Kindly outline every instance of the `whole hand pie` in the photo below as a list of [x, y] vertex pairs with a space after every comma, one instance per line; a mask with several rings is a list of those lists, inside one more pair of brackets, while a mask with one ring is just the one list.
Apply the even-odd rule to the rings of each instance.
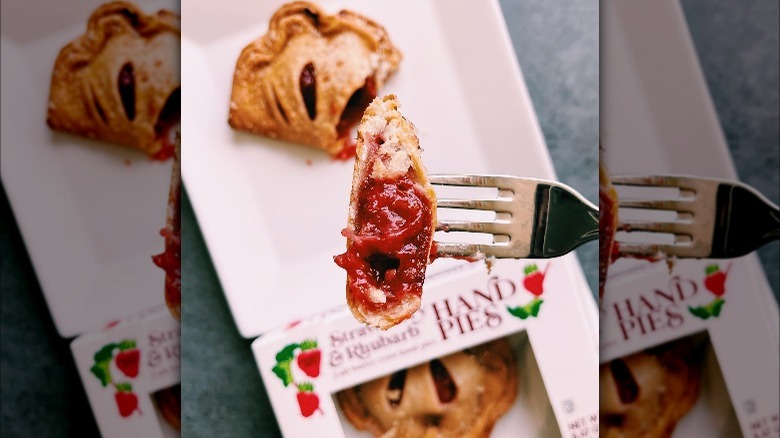
[[283, 6], [272, 17], [267, 34], [246, 46], [237, 61], [230, 104], [229, 123], [233, 128], [323, 149], [332, 155], [349, 153], [349, 132], [390, 75], [396, 70], [402, 57], [400, 51], [392, 44], [385, 29], [375, 22], [354, 12], [343, 10], [334, 15], [327, 15], [315, 5], [307, 2], [295, 2]]
[[178, 124], [180, 112], [180, 85], [179, 64], [180, 32], [178, 15], [162, 10], [150, 16], [128, 2], [112, 2], [99, 7], [88, 20], [87, 32], [61, 49], [54, 66], [49, 97], [47, 123], [52, 129], [140, 149], [155, 158], [166, 159], [173, 154], [173, 127]]
[[347, 239], [347, 251], [334, 258], [335, 262], [347, 271], [347, 301], [355, 317], [360, 321], [382, 329], [387, 329], [410, 317], [420, 306], [423, 283], [433, 242], [436, 218], [436, 197], [421, 160], [419, 142], [412, 124], [399, 113], [395, 95], [389, 95], [374, 100], [367, 109], [358, 128], [357, 155], [354, 168], [347, 228], [341, 232]]
[[701, 376], [701, 365], [704, 349], [702, 344], [696, 344], [688, 340], [681, 340], [614, 360], [600, 368], [600, 437], [670, 437], [679, 421], [693, 406], [698, 398]]
[[512, 406], [518, 391], [517, 367], [515, 355], [509, 342], [504, 339], [495, 341], [419, 365], [339, 392], [336, 399], [348, 420], [357, 428], [385, 438], [422, 437], [488, 437], [497, 420]]

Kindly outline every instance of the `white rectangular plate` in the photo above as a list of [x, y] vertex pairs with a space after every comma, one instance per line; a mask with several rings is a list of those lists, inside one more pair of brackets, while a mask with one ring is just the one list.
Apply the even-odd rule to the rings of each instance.
[[[48, 95], [52, 70], [59, 50], [85, 31], [88, 17], [102, 3], [98, 1], [59, 2], [15, 0], [3, 2], [2, 45], [2, 180], [58, 332], [65, 337], [73, 336], [112, 320], [164, 303], [164, 272], [152, 263], [151, 256], [164, 250], [164, 240], [158, 233], [165, 223], [171, 162], [153, 162], [144, 155], [129, 149], [52, 131], [46, 125]], [[174, 10], [176, 1], [136, 2], [148, 13], [164, 8]]]
[[[216, 20], [212, 1], [194, 0], [183, 3], [182, 73], [184, 90], [182, 105], [182, 133], [186, 151], [183, 163], [183, 178], [227, 299], [241, 335], [252, 337], [284, 323], [345, 303], [345, 273], [331, 258], [345, 250], [345, 240], [339, 233], [346, 223], [353, 163], [334, 161], [319, 151], [232, 130], [226, 122], [236, 59], [246, 45], [266, 32], [270, 18], [284, 1], [237, 0], [221, 9]], [[370, 1], [318, 1], [329, 14], [345, 8], [360, 12], [381, 23], [405, 56], [398, 71], [379, 94], [395, 93], [402, 104], [402, 113], [418, 127], [425, 165], [431, 173], [462, 173], [491, 172], [554, 179], [554, 171], [524, 82], [497, 1], [470, 2], [390, 0]], [[587, 294], [589, 290], [574, 255], [566, 257], [567, 268]], [[452, 265], [451, 260], [438, 260], [428, 270], [434, 272]]]

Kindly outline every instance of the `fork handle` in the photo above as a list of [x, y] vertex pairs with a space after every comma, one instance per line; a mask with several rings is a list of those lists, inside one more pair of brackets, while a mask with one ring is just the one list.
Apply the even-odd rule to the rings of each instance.
[[780, 238], [780, 209], [776, 206], [763, 200], [745, 188], [729, 185], [722, 185], [718, 188], [717, 197], [718, 212], [717, 210], [712, 251], [713, 258], [729, 258], [745, 255], [757, 249], [761, 246], [769, 242]]
[[593, 204], [565, 189], [555, 186], [539, 184], [535, 196], [535, 205], [541, 206], [536, 215], [534, 230], [531, 240], [531, 256], [537, 258], [543, 258], [558, 257], [571, 251], [586, 242], [599, 238], [599, 217], [598, 210]]

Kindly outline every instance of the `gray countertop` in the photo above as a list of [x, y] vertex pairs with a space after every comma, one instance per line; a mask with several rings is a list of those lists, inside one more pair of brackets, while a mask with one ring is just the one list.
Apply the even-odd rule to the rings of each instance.
[[[597, 192], [598, 88], [598, 2], [567, 0], [553, 2], [541, 0], [525, 1], [501, 0], [507, 24], [559, 178], [595, 201]], [[733, 2], [725, 0], [683, 0], [683, 5], [710, 89], [741, 178], [778, 202], [778, 180], [778, 4], [776, 0]], [[237, 332], [186, 193], [182, 203], [183, 256], [182, 398], [184, 435], [202, 437], [278, 436], [278, 428], [249, 348], [250, 341], [242, 339]], [[2, 427], [0, 434], [4, 437], [96, 436], [96, 428], [71, 357], [67, 340], [59, 338], [53, 325], [7, 201], [3, 193], [0, 244], [2, 251], [2, 339], [2, 360], [0, 368]], [[778, 242], [759, 251], [775, 295], [778, 290]], [[593, 290], [595, 290], [597, 254], [595, 242], [577, 251]]]

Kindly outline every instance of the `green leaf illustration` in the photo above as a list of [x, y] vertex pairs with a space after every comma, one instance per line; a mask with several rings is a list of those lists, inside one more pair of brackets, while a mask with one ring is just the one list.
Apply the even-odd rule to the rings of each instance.
[[102, 361], [104, 362], [99, 362], [93, 365], [90, 370], [100, 381], [103, 387], [105, 387], [111, 382], [111, 378], [109, 370], [109, 366], [110, 362]]
[[538, 268], [536, 264], [529, 264], [524, 267], [524, 272], [526, 276], [538, 270]]
[[720, 270], [720, 269], [718, 264], [712, 264], [707, 266], [706, 265], [705, 271], [706, 275], [709, 275], [716, 272]]
[[113, 350], [117, 348], [119, 344], [112, 343], [108, 343], [95, 353], [94, 358], [95, 364], [89, 369], [100, 381], [103, 387], [105, 387], [110, 383], [112, 383], [112, 379], [109, 368], [111, 362], [113, 358]]
[[522, 307], [518, 306], [519, 307], [511, 307], [507, 306], [507, 309], [510, 314], [523, 320], [529, 317], [529, 313]]
[[711, 315], [715, 317], [718, 317], [725, 302], [726, 301], [720, 298], [718, 298], [712, 302], [709, 306]]
[[691, 314], [695, 316], [704, 320], [708, 319], [710, 316], [710, 312], [704, 307], [691, 307], [689, 306], [688, 308]]
[[298, 348], [300, 348], [300, 344], [296, 343], [293, 343], [286, 346], [281, 350], [277, 354], [275, 358], [277, 362], [289, 361], [293, 359], [294, 355], [294, 351]]
[[319, 346], [316, 340], [312, 339], [307, 339], [309, 340], [303, 340], [300, 345], [301, 350], [304, 351], [308, 350], [315, 349]]
[[542, 299], [535, 298], [528, 306], [529, 307], [528, 311], [533, 317], [537, 317], [542, 303], [544, 303]]
[[125, 339], [118, 344], [118, 349], [119, 347], [120, 351], [124, 351], [135, 348], [136, 346], [136, 341], [132, 339]]
[[286, 387], [294, 381], [291, 369], [291, 364], [292, 360], [288, 360], [286, 361], [279, 362], [271, 369], [279, 378], [282, 382], [285, 387]]

